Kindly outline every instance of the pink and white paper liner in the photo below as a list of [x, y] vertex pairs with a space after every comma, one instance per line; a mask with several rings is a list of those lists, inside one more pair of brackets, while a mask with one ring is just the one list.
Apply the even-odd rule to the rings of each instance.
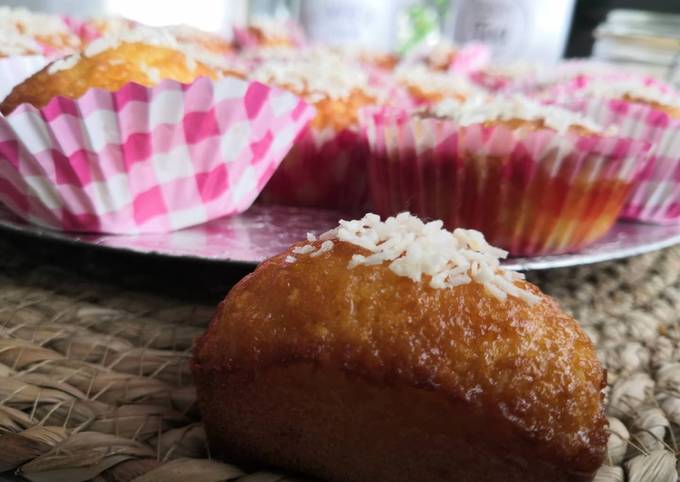
[[462, 227], [480, 230], [490, 242], [509, 251], [514, 255], [535, 255], [566, 252], [579, 249], [601, 238], [614, 223], [642, 166], [642, 160], [649, 148], [649, 143], [622, 138], [561, 134], [551, 130], [516, 130], [500, 124], [488, 126], [480, 124], [462, 127], [448, 120], [414, 117], [403, 112], [383, 111], [364, 116], [363, 123], [370, 148], [368, 162], [369, 184], [374, 209], [381, 215], [391, 215], [406, 210], [425, 218], [442, 219], [448, 228]]
[[595, 98], [573, 95], [555, 99], [557, 103], [572, 110], [578, 111], [605, 126], [615, 126], [619, 136], [643, 140], [653, 144], [649, 155], [621, 214], [621, 218], [659, 224], [680, 224], [680, 119], [674, 118], [667, 113], [644, 104], [612, 99]]
[[344, 129], [339, 132], [330, 128], [322, 131], [309, 125], [301, 134], [275, 174], [265, 188], [261, 197], [262, 201], [267, 203], [341, 210], [350, 213], [362, 211], [367, 207], [368, 197], [368, 182], [366, 170], [367, 145], [364, 136], [354, 129]]
[[47, 65], [51, 59], [42, 55], [26, 55], [24, 56], [16, 56], [0, 58], [0, 102], [11, 92], [14, 87]]
[[262, 84], [228, 77], [215, 81], [202, 77], [189, 85], [167, 80], [150, 89], [131, 82], [115, 93], [93, 89], [77, 100], [56, 98], [40, 111], [29, 105], [22, 105], [6, 117], [0, 116], [0, 201], [18, 215], [34, 223], [57, 229], [77, 231], [119, 233], [167, 232], [243, 211], [253, 202], [313, 114], [313, 108], [288, 92], [270, 88]]

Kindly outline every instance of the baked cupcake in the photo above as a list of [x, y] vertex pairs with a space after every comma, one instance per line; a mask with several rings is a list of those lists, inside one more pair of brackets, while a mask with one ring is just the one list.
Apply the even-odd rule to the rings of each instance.
[[158, 84], [161, 80], [168, 79], [183, 83], [189, 83], [202, 76], [216, 78], [220, 72], [213, 66], [209, 66], [186, 53], [172, 36], [165, 34], [164, 30], [138, 29], [120, 37], [105, 37], [93, 42], [80, 54], [74, 54], [54, 61], [37, 73], [15, 87], [10, 94], [0, 105], [0, 113], [6, 115], [12, 112], [20, 104], [28, 104], [41, 109], [56, 97], [65, 97], [71, 99], [77, 99], [90, 89], [97, 88], [112, 92], [117, 91], [130, 82], [149, 87]]
[[358, 114], [361, 109], [381, 101], [380, 93], [369, 85], [369, 74], [358, 65], [352, 64], [338, 56], [320, 51], [311, 51], [294, 57], [264, 61], [253, 72], [250, 78], [264, 83], [286, 89], [315, 105], [316, 113], [308, 128], [295, 144], [262, 194], [263, 201], [278, 204], [306, 206], [354, 211], [363, 208], [368, 198], [366, 171], [366, 142], [358, 130]]
[[621, 215], [627, 219], [663, 224], [680, 224], [680, 143], [680, 94], [672, 88], [651, 77], [614, 76], [596, 77], [582, 76], [552, 89], [546, 96], [552, 101], [589, 116], [606, 126], [615, 126], [621, 135], [650, 142], [652, 147], [648, 161], [631, 194]]
[[498, 261], [508, 253], [488, 245], [480, 232], [464, 230], [445, 231], [440, 220], [426, 224], [405, 212], [382, 223], [376, 214], [353, 221], [341, 221], [338, 229], [296, 245], [262, 264], [229, 292], [206, 332], [195, 345], [192, 366], [198, 402], [213, 454], [224, 455], [229, 461], [276, 466], [332, 481], [589, 481], [604, 459], [607, 437], [603, 404], [604, 372], [591, 342], [576, 322], [520, 274], [502, 268]]
[[24, 219], [51, 228], [74, 231], [118, 233], [167, 232], [246, 210], [261, 191], [312, 114], [312, 108], [292, 94], [223, 74], [225, 66], [214, 62], [217, 56], [180, 45], [176, 38], [161, 29], [138, 28], [120, 37], [104, 37], [90, 43], [84, 51], [55, 61], [14, 88], [10, 95], [0, 104], [0, 158], [5, 169], [0, 170], [0, 201]]
[[493, 243], [517, 255], [540, 255], [578, 250], [602, 237], [616, 220], [643, 164], [649, 143], [613, 136], [582, 116], [562, 108], [546, 106], [518, 95], [511, 97], [475, 97], [463, 102], [448, 100], [412, 114], [385, 111], [366, 118], [366, 133], [370, 144], [369, 173], [373, 205], [380, 214], [390, 215], [407, 209], [426, 218], [442, 219], [448, 227], [460, 226], [479, 230]]

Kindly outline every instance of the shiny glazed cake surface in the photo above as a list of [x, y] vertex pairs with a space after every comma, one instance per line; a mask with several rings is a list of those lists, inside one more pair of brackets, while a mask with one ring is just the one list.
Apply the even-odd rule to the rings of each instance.
[[[396, 275], [384, 265], [347, 268], [351, 255], [363, 252], [359, 247], [337, 241], [333, 250], [314, 257], [300, 256], [290, 263], [291, 251], [270, 259], [233, 288], [195, 350], [194, 365], [201, 408], [209, 430], [238, 406], [237, 393], [249, 394], [254, 398], [275, 396], [271, 373], [284, 372], [272, 378], [278, 381], [306, 366], [335, 378], [340, 371], [350, 380], [391, 391], [406, 389], [429, 394], [451, 410], [440, 413], [441, 419], [470, 420], [485, 436], [482, 445], [502, 447], [506, 457], [519, 460], [536, 459], [569, 473], [592, 474], [603, 461], [606, 437], [601, 390], [605, 385], [604, 373], [588, 337], [572, 318], [562, 312], [553, 300], [543, 295], [540, 303], [532, 305], [511, 296], [504, 302], [489, 295], [481, 284], [471, 283], [450, 289], [435, 289]], [[308, 467], [304, 459], [289, 464], [285, 457], [273, 457], [269, 462], [303, 470]], [[537, 287], [518, 280], [523, 288], [539, 295]], [[215, 412], [223, 399], [226, 413]], [[465, 438], [470, 429], [456, 424]], [[247, 439], [249, 429], [233, 435]], [[297, 417], [295, 413], [288, 413], [283, 418]], [[308, 416], [301, 423], [311, 423]]]

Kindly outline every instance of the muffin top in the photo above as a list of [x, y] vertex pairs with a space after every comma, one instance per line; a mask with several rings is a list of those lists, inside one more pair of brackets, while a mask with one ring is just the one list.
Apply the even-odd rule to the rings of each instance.
[[422, 116], [450, 119], [462, 126], [467, 126], [475, 124], [503, 124], [513, 128], [550, 129], [561, 133], [570, 132], [586, 135], [604, 133], [603, 128], [593, 121], [579, 114], [557, 106], [546, 105], [522, 95], [517, 94], [510, 96], [477, 95], [461, 102], [452, 99], [448, 99], [421, 111]]
[[339, 130], [357, 123], [359, 108], [379, 102], [380, 93], [368, 86], [369, 80], [368, 75], [359, 65], [350, 63], [338, 56], [326, 51], [309, 51], [285, 57], [277, 57], [261, 62], [249, 76], [254, 80], [286, 89], [314, 104], [318, 113], [312, 121], [312, 125], [318, 128], [332, 127]]
[[103, 37], [90, 43], [82, 53], [67, 56], [53, 62], [15, 87], [8, 97], [0, 105], [0, 112], [6, 115], [16, 108], [19, 104], [27, 103], [39, 108], [47, 105], [52, 98], [59, 96], [76, 99], [92, 88], [98, 88], [114, 92], [130, 82], [152, 87], [165, 79], [170, 79], [180, 82], [189, 83], [201, 76], [217, 77], [221, 72], [210, 56], [183, 46], [171, 35], [161, 29], [139, 28], [119, 36]]
[[261, 373], [271, 367], [301, 363], [336, 368], [374, 383], [415, 387], [436, 392], [445, 399], [464, 401], [473, 412], [501, 420], [536, 444], [535, 449], [558, 452], [575, 464], [574, 470], [593, 471], [601, 462], [606, 442], [601, 392], [605, 376], [591, 342], [575, 321], [519, 274], [501, 267], [500, 260], [506, 253], [487, 244], [480, 232], [465, 230], [445, 231], [439, 221], [426, 223], [404, 212], [383, 222], [374, 214], [355, 221], [341, 221], [338, 228], [293, 247], [264, 263], [231, 290], [195, 350], [195, 364], [221, 373]]

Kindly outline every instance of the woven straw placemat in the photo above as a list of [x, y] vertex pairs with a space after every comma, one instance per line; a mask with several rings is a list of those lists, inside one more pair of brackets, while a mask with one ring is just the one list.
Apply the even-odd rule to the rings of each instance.
[[[16, 247], [0, 244], [0, 472], [15, 473], [33, 481], [162, 481], [167, 480], [269, 482], [294, 479], [272, 471], [243, 468], [211, 460], [196, 408], [188, 362], [192, 340], [203, 331], [215, 305], [186, 304], [173, 297], [120, 290], [119, 286], [72, 274], [73, 270], [49, 268], [30, 260]], [[595, 341], [609, 371], [608, 412], [611, 418], [608, 461], [598, 475], [598, 481], [677, 481], [677, 455], [680, 441], [680, 247], [626, 260], [587, 267], [533, 273], [529, 276], [578, 318]]]

